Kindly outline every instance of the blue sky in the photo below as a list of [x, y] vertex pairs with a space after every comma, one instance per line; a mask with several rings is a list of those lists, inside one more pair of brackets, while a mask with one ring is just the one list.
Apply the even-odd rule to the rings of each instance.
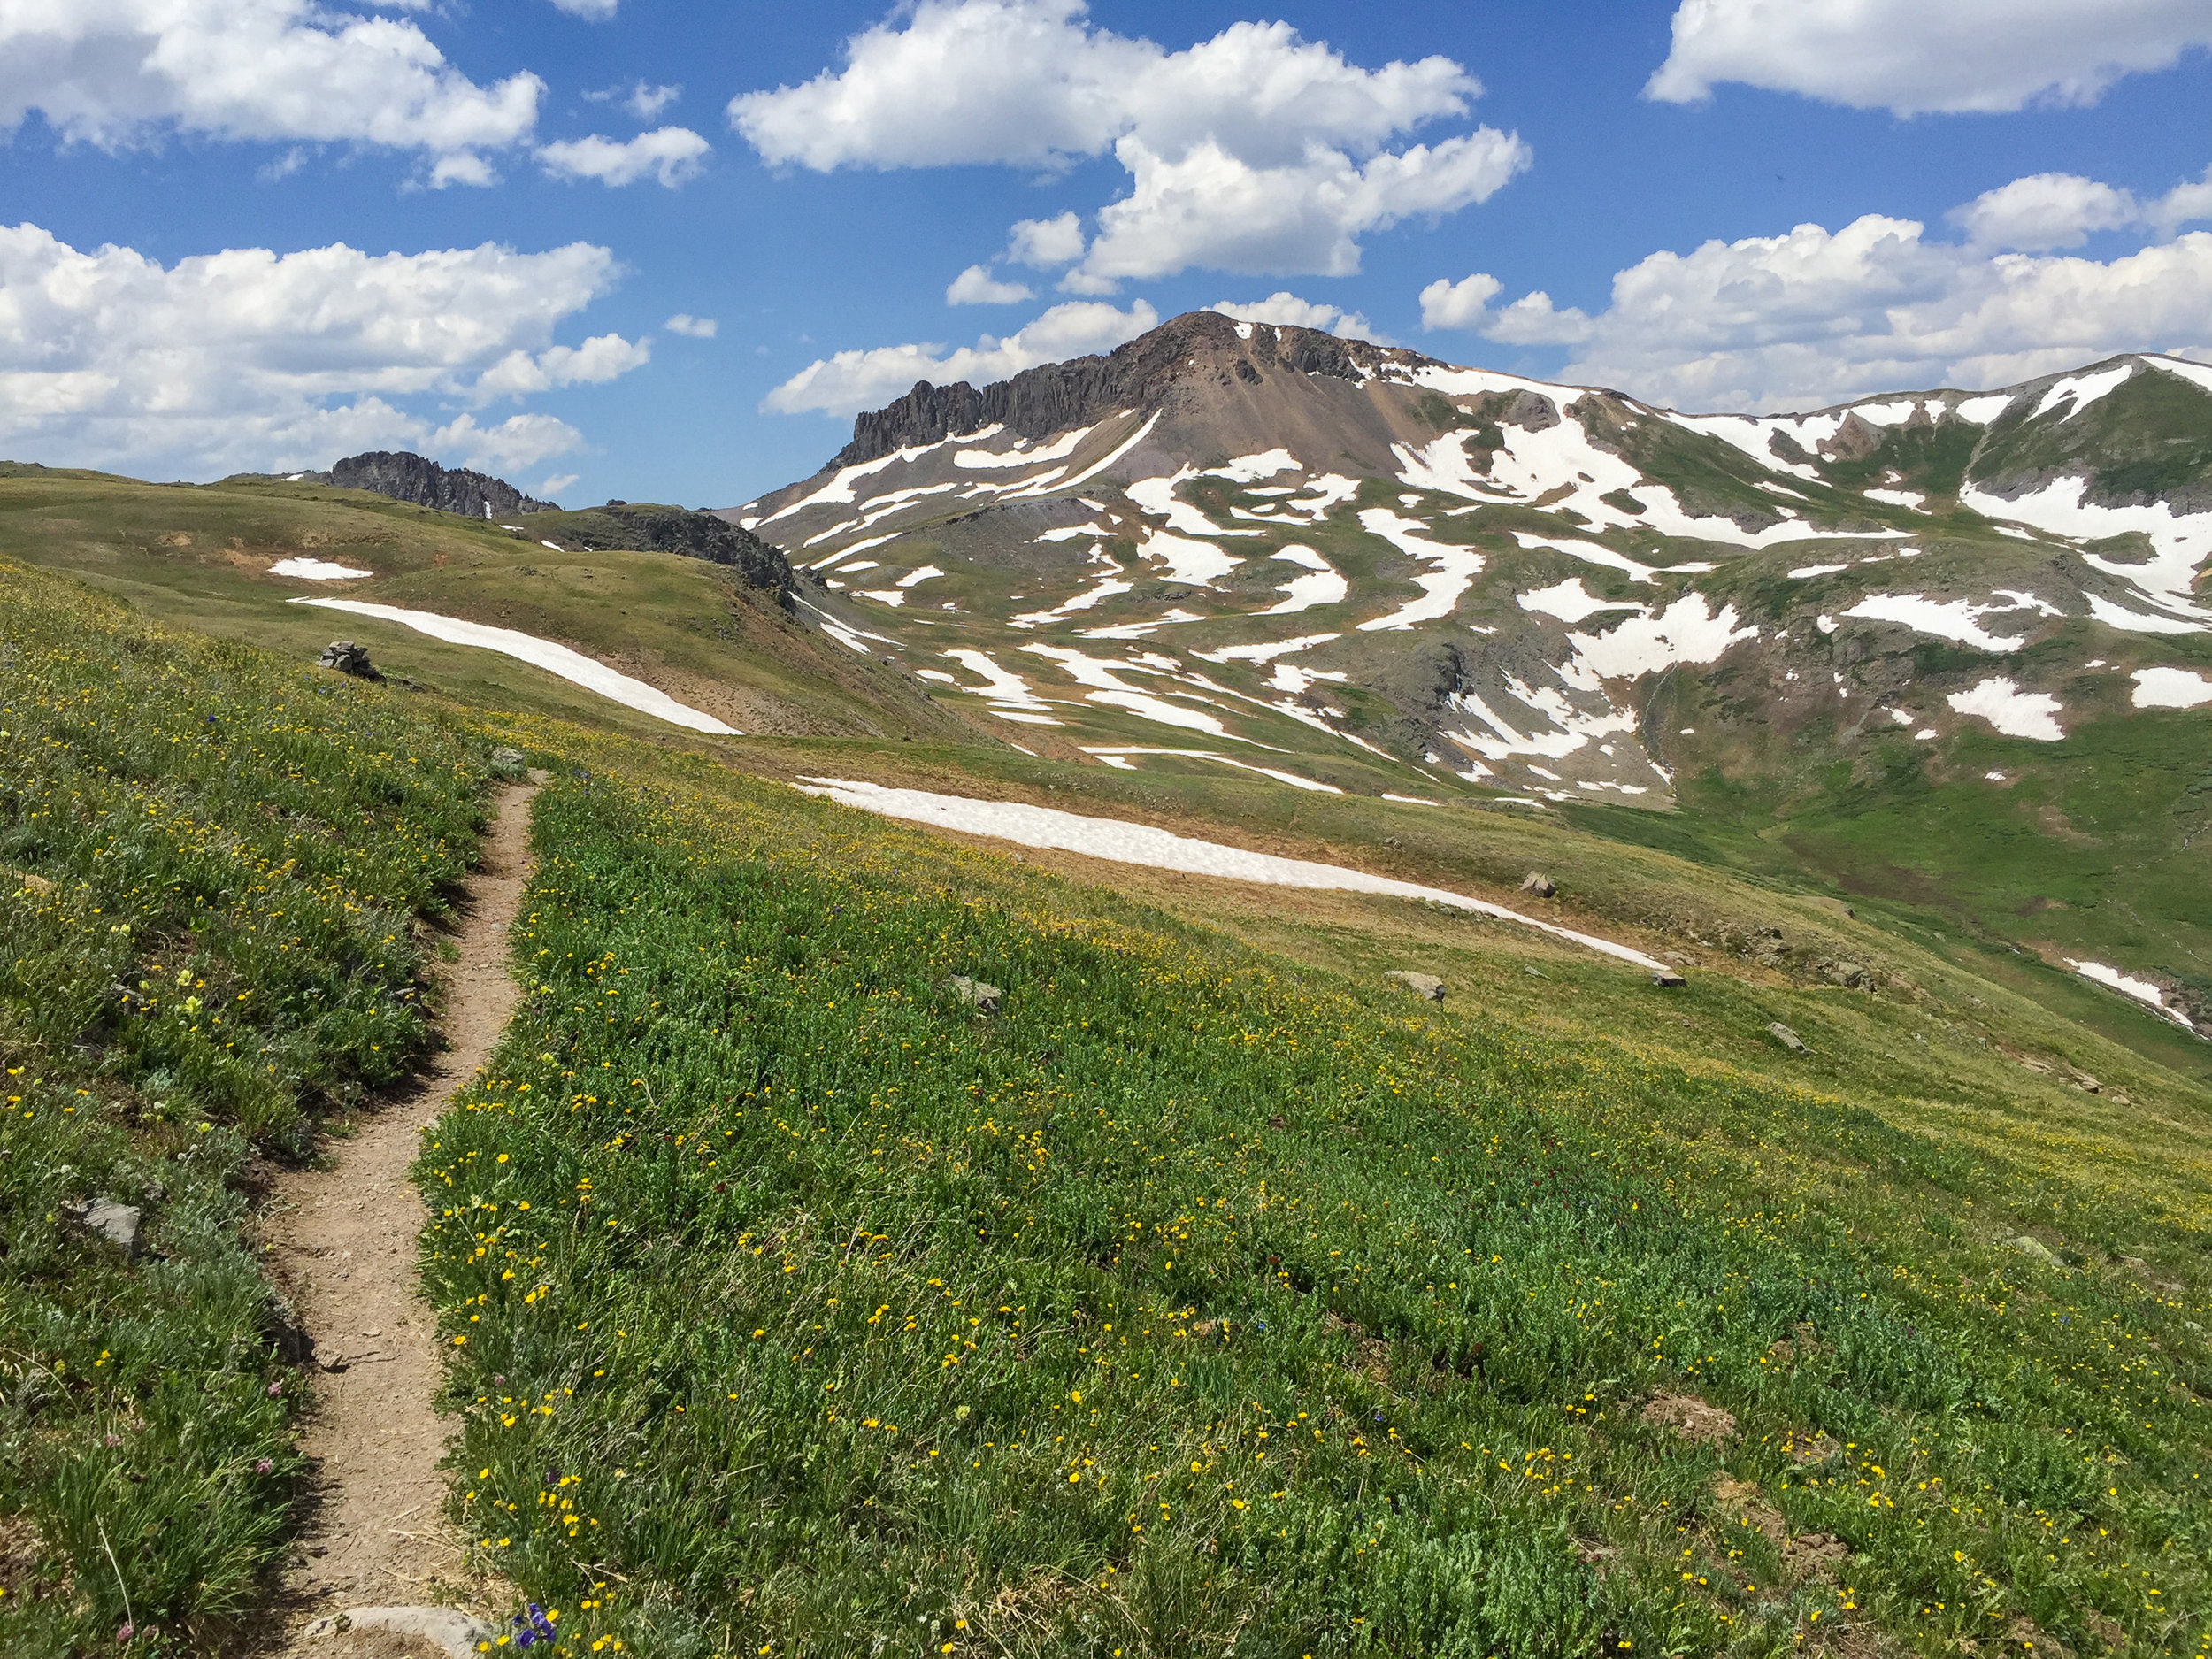
[[[301, 0], [0, 0], [0, 455], [168, 477], [324, 465], [355, 448], [412, 447], [585, 503], [611, 496], [727, 505], [811, 472], [844, 441], [850, 413], [926, 378], [982, 378], [1126, 339], [1150, 319], [1224, 301], [1476, 363], [1595, 380], [1684, 408], [1801, 407], [1893, 387], [2001, 383], [2127, 349], [2212, 353], [2212, 4], [2189, 0], [1471, 0], [1446, 6], [997, 0], [693, 7], [628, 0], [480, 0], [400, 6]], [[1029, 297], [952, 305], [947, 290], [972, 266], [968, 289]], [[1008, 257], [1013, 227], [1027, 220], [1033, 260]]]

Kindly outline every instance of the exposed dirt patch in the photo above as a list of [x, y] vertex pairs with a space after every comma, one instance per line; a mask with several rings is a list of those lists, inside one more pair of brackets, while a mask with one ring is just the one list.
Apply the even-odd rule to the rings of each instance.
[[[417, 1238], [426, 1214], [408, 1178], [423, 1129], [486, 1064], [518, 997], [507, 972], [509, 937], [527, 878], [530, 787], [503, 790], [479, 869], [470, 880], [456, 960], [447, 971], [443, 1046], [418, 1085], [365, 1116], [354, 1138], [334, 1144], [333, 1167], [287, 1175], [277, 1182], [264, 1228], [270, 1271], [315, 1347], [318, 1396], [302, 1445], [319, 1467], [314, 1508], [301, 1543], [303, 1563], [288, 1575], [281, 1615], [287, 1630], [349, 1606], [449, 1602], [467, 1565], [464, 1546], [445, 1522], [447, 1425], [432, 1409], [441, 1374], [431, 1311], [419, 1296], [416, 1278]], [[299, 1646], [300, 1654], [330, 1655], [327, 1640]]]
[[1767, 1499], [1760, 1487], [1724, 1475], [1717, 1479], [1713, 1489], [1719, 1506], [1724, 1534], [1732, 1529], [1746, 1527], [1756, 1530], [1778, 1545], [1787, 1541], [1787, 1528], [1783, 1517]]
[[1690, 1395], [1663, 1393], [1654, 1395], [1643, 1407], [1641, 1415], [1645, 1423], [1668, 1431], [1693, 1443], [1717, 1445], [1733, 1437], [1737, 1423], [1733, 1414]]

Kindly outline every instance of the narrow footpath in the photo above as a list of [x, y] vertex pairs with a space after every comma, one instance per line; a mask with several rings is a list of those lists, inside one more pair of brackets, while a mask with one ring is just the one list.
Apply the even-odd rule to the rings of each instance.
[[[367, 1651], [354, 1641], [334, 1643], [303, 1634], [313, 1622], [358, 1607], [449, 1605], [468, 1597], [464, 1544], [443, 1518], [448, 1424], [432, 1410], [441, 1375], [432, 1312], [419, 1296], [416, 1241], [427, 1213], [408, 1178], [423, 1130], [485, 1066], [518, 999], [509, 972], [510, 935], [530, 872], [528, 837], [534, 786], [511, 786], [495, 797], [495, 819], [461, 906], [457, 960], [446, 967], [442, 1042], [419, 1083], [364, 1115], [353, 1137], [332, 1143], [332, 1165], [281, 1178], [263, 1230], [268, 1270], [315, 1345], [315, 1403], [303, 1425], [303, 1448], [317, 1465], [315, 1505], [299, 1543], [302, 1563], [286, 1576], [280, 1652], [311, 1655]], [[432, 1652], [409, 1645], [376, 1651]]]

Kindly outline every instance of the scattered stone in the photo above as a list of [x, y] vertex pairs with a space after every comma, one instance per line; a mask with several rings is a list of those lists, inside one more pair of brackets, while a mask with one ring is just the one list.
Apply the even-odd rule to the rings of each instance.
[[489, 768], [495, 776], [505, 781], [518, 781], [526, 774], [526, 758], [522, 752], [511, 747], [497, 747], [491, 750], [488, 757]]
[[316, 1343], [312, 1351], [313, 1363], [322, 1371], [332, 1373], [341, 1372], [348, 1369], [349, 1363], [342, 1349], [333, 1343]]
[[1679, 988], [1686, 986], [1686, 979], [1681, 973], [1669, 970], [1653, 970], [1651, 978], [1653, 986], [1663, 988]]
[[76, 1225], [119, 1247], [127, 1259], [134, 1259], [139, 1252], [142, 1211], [139, 1207], [123, 1204], [111, 1199], [96, 1197], [92, 1200], [65, 1205], [64, 1212]]
[[284, 1363], [291, 1364], [305, 1363], [313, 1358], [315, 1344], [289, 1302], [278, 1297], [271, 1302], [264, 1327], [265, 1334]]
[[1692, 1396], [1662, 1392], [1653, 1396], [1642, 1408], [1642, 1419], [1650, 1425], [1668, 1430], [1682, 1439], [1701, 1444], [1718, 1444], [1732, 1437], [1737, 1425], [1733, 1414]]
[[1537, 872], [1530, 872], [1520, 885], [1520, 890], [1539, 898], [1551, 898], [1557, 891], [1555, 883], [1548, 876]]
[[1839, 1455], [1844, 1448], [1832, 1437], [1824, 1432], [1816, 1432], [1806, 1436], [1794, 1436], [1786, 1439], [1783, 1449], [1794, 1463], [1804, 1465], [1822, 1463]]
[[1783, 1550], [1784, 1569], [1793, 1578], [1830, 1576], [1849, 1561], [1850, 1548], [1832, 1534], [1815, 1532], [1789, 1540]]
[[1772, 1022], [1766, 1029], [1785, 1048], [1795, 1053], [1809, 1053], [1806, 1043], [1789, 1027], [1779, 1022]]
[[1383, 977], [1402, 986], [1409, 991], [1431, 1002], [1443, 1002], [1447, 987], [1443, 980], [1432, 975], [1412, 971], [1391, 971]]
[[338, 641], [326, 647], [318, 660], [318, 666], [351, 676], [380, 682], [383, 675], [373, 666], [366, 647], [351, 641]]
[[42, 895], [50, 895], [54, 891], [54, 883], [47, 879], [27, 872], [15, 873], [23, 889], [34, 894]]
[[1872, 982], [1871, 973], [1863, 965], [1853, 962], [1839, 960], [1826, 964], [1825, 974], [1832, 982], [1851, 989], [1868, 989]]
[[2009, 1248], [2037, 1261], [2048, 1267], [2056, 1269], [2064, 1267], [2062, 1259], [2046, 1245], [2031, 1236], [2023, 1234], [2007, 1241]]
[[478, 1659], [482, 1647], [500, 1640], [497, 1631], [455, 1609], [426, 1607], [362, 1607], [313, 1621], [303, 1632], [307, 1638], [319, 1640], [351, 1632], [381, 1631], [396, 1636], [418, 1638], [450, 1659]]
[[985, 1014], [995, 1014], [999, 1010], [1004, 994], [1002, 988], [965, 976], [953, 975], [945, 981], [945, 987], [962, 1002]]

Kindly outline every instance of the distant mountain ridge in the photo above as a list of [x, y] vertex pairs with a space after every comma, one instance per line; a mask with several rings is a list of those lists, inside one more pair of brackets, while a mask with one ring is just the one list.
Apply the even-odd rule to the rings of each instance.
[[465, 469], [448, 469], [414, 452], [373, 451], [349, 457], [335, 462], [326, 473], [308, 476], [337, 488], [368, 491], [433, 510], [484, 518], [559, 510], [555, 504], [532, 498], [502, 479]]

